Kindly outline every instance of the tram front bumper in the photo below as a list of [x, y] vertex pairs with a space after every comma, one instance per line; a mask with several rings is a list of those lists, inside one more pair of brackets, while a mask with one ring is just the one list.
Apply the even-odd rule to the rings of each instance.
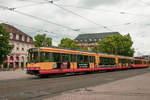
[[40, 68], [38, 67], [28, 67], [27, 70], [26, 74], [27, 73], [28, 74], [35, 75], [39, 75], [40, 73], [39, 72]]

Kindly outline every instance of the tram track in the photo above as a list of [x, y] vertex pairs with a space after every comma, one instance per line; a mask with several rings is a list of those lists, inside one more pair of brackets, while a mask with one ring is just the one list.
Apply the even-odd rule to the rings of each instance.
[[44, 98], [45, 98], [60, 94], [60, 93], [71, 90], [80, 88], [84, 88], [92, 86], [107, 84], [107, 83], [132, 77], [139, 75], [141, 75], [145, 73], [149, 73], [150, 72], [150, 68], [143, 68], [141, 69], [133, 69], [129, 70], [117, 71], [102, 73], [97, 73], [80, 75], [68, 76], [56, 76], [48, 78], [42, 78], [44, 79], [38, 78], [34, 78], [36, 77], [30, 78], [20, 79], [12, 80], [8, 80], [0, 81], [0, 98], [6, 98], [9, 100], [41, 100]]

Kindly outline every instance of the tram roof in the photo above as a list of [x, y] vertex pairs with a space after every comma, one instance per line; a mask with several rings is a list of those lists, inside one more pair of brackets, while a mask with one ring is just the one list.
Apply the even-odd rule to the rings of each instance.
[[[122, 57], [126, 58], [127, 57], [131, 59], [135, 58], [133, 57], [124, 56], [120, 55], [116, 55], [104, 53], [91, 51], [84, 50], [74, 49], [61, 47], [51, 46], [53, 47], [35, 47], [33, 48], [38, 48], [42, 49], [40, 48], [52, 49], [56, 49], [69, 50], [73, 51], [82, 52], [93, 53], [100, 54], [113, 56]], [[32, 48], [31, 47], [31, 49], [32, 49]]]

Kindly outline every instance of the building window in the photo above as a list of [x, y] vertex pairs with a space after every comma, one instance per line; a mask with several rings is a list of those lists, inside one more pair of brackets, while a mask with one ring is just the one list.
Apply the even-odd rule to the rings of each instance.
[[22, 37], [22, 41], [25, 41], [25, 37], [23, 35]]
[[19, 40], [22, 40], [22, 35], [19, 35]]
[[19, 40], [19, 36], [20, 35], [16, 34], [16, 40]]
[[17, 46], [16, 50], [19, 51], [19, 48]]
[[87, 42], [87, 40], [84, 41]]
[[27, 42], [31, 41], [30, 40], [29, 36], [28, 38], [27, 36]]
[[13, 39], [13, 35], [14, 34], [10, 33], [10, 39]]
[[25, 40], [27, 43], [27, 37], [25, 35]]
[[89, 41], [92, 41], [92, 39], [89, 39]]

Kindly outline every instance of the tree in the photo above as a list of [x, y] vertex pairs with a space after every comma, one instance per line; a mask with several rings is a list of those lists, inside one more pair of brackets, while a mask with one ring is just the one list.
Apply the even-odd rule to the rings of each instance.
[[51, 47], [52, 45], [52, 38], [48, 37], [46, 37], [46, 34], [39, 34], [35, 36], [34, 37], [35, 41], [34, 42], [36, 47]]
[[69, 38], [64, 38], [60, 41], [62, 42], [57, 46], [62, 47], [75, 49], [79, 49], [81, 48], [77, 45], [76, 41]]
[[10, 36], [6, 29], [3, 29], [5, 28], [1, 25], [3, 24], [0, 24], [0, 64], [2, 64], [4, 60], [5, 60], [7, 55], [11, 53], [11, 49], [12, 50], [14, 46], [13, 45], [9, 45], [9, 38]]
[[134, 54], [134, 48], [132, 48], [133, 42], [131, 38], [130, 34], [128, 34], [123, 36], [121, 35], [112, 35], [107, 37], [103, 39], [98, 42], [98, 46], [95, 46], [92, 50], [92, 51], [96, 51], [104, 53], [119, 55], [128, 56], [132, 57]]
[[84, 50], [88, 51], [88, 46], [83, 46], [85, 47], [80, 48], [80, 50]]

